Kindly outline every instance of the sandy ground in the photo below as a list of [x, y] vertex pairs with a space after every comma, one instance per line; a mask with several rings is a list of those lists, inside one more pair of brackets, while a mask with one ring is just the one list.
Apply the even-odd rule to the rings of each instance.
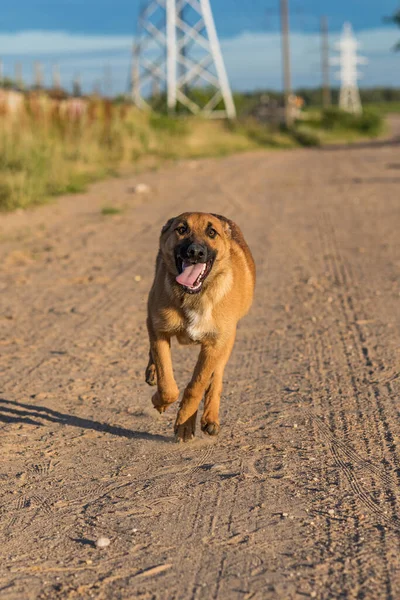
[[[68, 599], [249, 600], [307, 598], [375, 598], [393, 600], [400, 597], [400, 402], [399, 347], [400, 285], [400, 153], [399, 146], [380, 144], [372, 148], [316, 150], [250, 154], [222, 159], [183, 163], [144, 176], [96, 184], [87, 195], [64, 198], [52, 205], [0, 218], [1, 391], [0, 396], [0, 596], [1, 600]], [[169, 217], [187, 209], [211, 210], [231, 217], [243, 227], [258, 265], [258, 286], [253, 310], [240, 325], [235, 349], [226, 372], [219, 439], [210, 439], [199, 432], [194, 443], [177, 445], [172, 440], [176, 405], [161, 417], [153, 410], [143, 374], [147, 359], [145, 309], [160, 228]], [[182, 390], [190, 375], [197, 349], [174, 348], [176, 376]], [[113, 203], [125, 209], [119, 216], [102, 216], [100, 207]], [[150, 185], [151, 193], [137, 196], [131, 188], [140, 181]], [[112, 540], [108, 548], [98, 549], [94, 542], [102, 535]]]

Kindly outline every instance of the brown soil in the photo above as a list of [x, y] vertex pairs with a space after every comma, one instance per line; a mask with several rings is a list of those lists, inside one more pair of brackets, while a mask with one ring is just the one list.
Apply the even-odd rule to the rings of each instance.
[[[217, 160], [188, 162], [141, 177], [97, 184], [88, 195], [61, 199], [57, 204], [0, 218], [1, 351], [2, 373], [0, 404], [0, 599], [227, 599], [400, 598], [400, 455], [399, 376], [400, 148], [388, 147], [257, 153]], [[209, 439], [200, 432], [194, 443], [175, 445], [172, 428], [177, 406], [161, 417], [153, 410], [143, 374], [147, 359], [144, 303], [151, 283], [159, 230], [168, 217], [187, 209], [210, 210], [230, 216], [243, 227], [258, 265], [258, 287], [252, 312], [240, 325], [236, 346], [226, 372], [219, 439]], [[182, 390], [193, 368], [196, 349], [174, 348], [176, 375]], [[125, 210], [118, 216], [101, 216], [101, 207], [115, 202]], [[134, 195], [131, 188], [140, 180], [152, 187], [149, 195]], [[112, 540], [108, 548], [98, 549], [94, 542], [102, 535]]]

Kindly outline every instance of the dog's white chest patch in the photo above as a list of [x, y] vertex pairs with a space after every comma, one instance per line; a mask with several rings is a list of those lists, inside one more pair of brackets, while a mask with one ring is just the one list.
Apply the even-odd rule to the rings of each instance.
[[214, 331], [214, 322], [212, 316], [212, 310], [211, 307], [204, 310], [199, 309], [199, 310], [185, 309], [186, 325], [186, 333], [193, 341], [198, 341], [206, 335]]

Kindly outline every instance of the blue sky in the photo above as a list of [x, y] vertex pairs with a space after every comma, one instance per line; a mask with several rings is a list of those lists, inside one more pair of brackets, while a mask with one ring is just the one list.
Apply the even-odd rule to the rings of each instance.
[[[138, 0], [6, 0], [2, 4], [0, 24], [1, 32], [15, 32], [23, 30], [65, 30], [71, 32], [91, 34], [128, 35], [133, 33], [139, 4]], [[324, 14], [329, 16], [332, 29], [339, 30], [344, 20], [351, 20], [355, 29], [369, 29], [379, 27], [384, 16], [393, 13], [400, 3], [395, 0], [338, 0], [334, 2], [326, 0], [290, 0], [292, 16], [292, 26], [293, 30], [312, 31], [317, 28], [319, 15]], [[222, 37], [232, 37], [244, 30], [255, 31], [276, 30], [278, 26], [278, 0], [212, 0], [212, 7], [219, 32]]]
[[[126, 87], [129, 64], [130, 48], [139, 6], [139, 0], [19, 0], [6, 0], [2, 5], [0, 23], [0, 56], [3, 60], [6, 74], [12, 75], [15, 61], [22, 61], [25, 79], [30, 82], [33, 60], [42, 60], [48, 77], [53, 63], [59, 63], [64, 83], [69, 83], [75, 73], [79, 73], [87, 90], [95, 80], [101, 81], [105, 64], [112, 68], [114, 92], [121, 91]], [[400, 53], [395, 54], [391, 49], [400, 36], [400, 29], [383, 24], [383, 16], [392, 14], [400, 5], [398, 0], [289, 0], [291, 14], [293, 81], [295, 86], [319, 84], [319, 42], [318, 31], [320, 15], [327, 14], [332, 35], [332, 46], [344, 22], [350, 20], [362, 45], [361, 51], [370, 61], [363, 69], [362, 85], [389, 85], [400, 86]], [[278, 0], [211, 0], [213, 10], [230, 79], [234, 88], [242, 90], [266, 87], [281, 88]]]

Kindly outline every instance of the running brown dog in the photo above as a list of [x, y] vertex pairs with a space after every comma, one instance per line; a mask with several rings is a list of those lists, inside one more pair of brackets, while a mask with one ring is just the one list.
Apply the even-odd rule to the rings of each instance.
[[210, 435], [217, 435], [220, 429], [219, 418], [219, 408], [224, 370], [234, 345], [237, 323], [248, 311], [252, 303], [255, 281], [255, 265], [250, 251], [238, 226], [230, 220], [220, 215], [188, 212], [169, 220], [162, 229], [154, 282], [149, 295], [147, 323], [150, 341], [149, 362], [146, 371], [146, 382], [150, 385], [158, 385], [158, 390], [152, 397], [153, 406], [161, 413], [179, 398], [179, 391], [174, 378], [170, 349], [171, 338], [176, 336], [180, 344], [200, 344], [201, 348], [197, 363], [191, 380], [184, 392], [175, 424], [175, 433], [177, 441], [188, 441], [194, 436], [198, 407], [204, 395], [204, 410], [201, 420], [201, 429]]

